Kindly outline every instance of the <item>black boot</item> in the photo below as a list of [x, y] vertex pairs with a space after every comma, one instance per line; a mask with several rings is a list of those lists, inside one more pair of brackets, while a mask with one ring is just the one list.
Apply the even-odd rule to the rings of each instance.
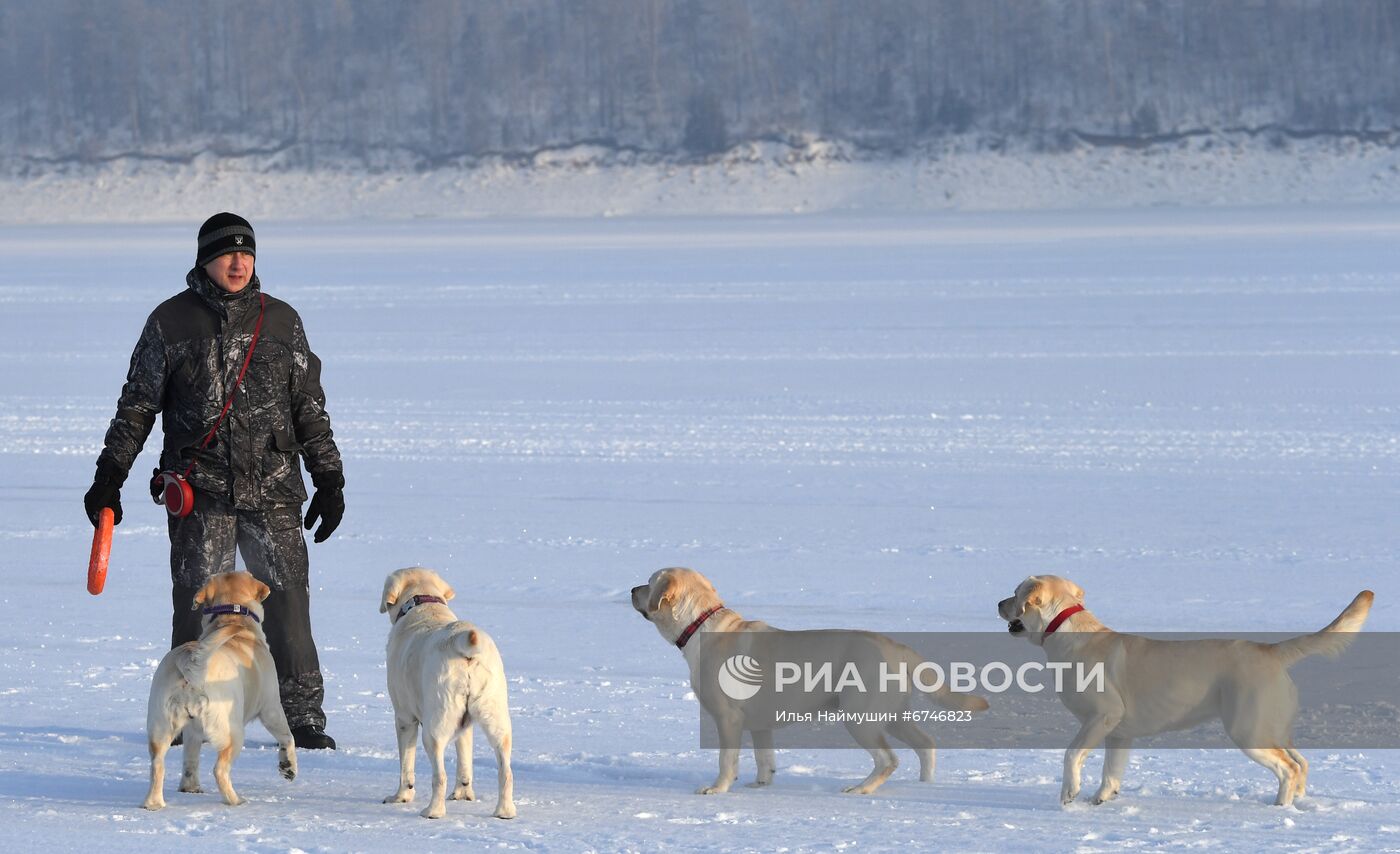
[[304, 725], [292, 729], [295, 746], [300, 749], [307, 750], [336, 750], [336, 745], [334, 739], [327, 735], [322, 727], [314, 725]]

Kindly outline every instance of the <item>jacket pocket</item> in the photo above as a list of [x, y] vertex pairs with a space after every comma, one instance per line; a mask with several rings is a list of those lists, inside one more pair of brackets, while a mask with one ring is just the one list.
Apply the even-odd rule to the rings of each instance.
[[262, 496], [265, 505], [299, 504], [306, 500], [306, 491], [303, 483], [299, 457], [303, 452], [303, 446], [297, 442], [291, 430], [284, 428], [273, 428], [271, 448], [263, 453], [259, 462]]
[[275, 429], [273, 433], [274, 446], [279, 451], [287, 453], [300, 453], [304, 451], [303, 446], [295, 440], [294, 436], [290, 430], [282, 429]]

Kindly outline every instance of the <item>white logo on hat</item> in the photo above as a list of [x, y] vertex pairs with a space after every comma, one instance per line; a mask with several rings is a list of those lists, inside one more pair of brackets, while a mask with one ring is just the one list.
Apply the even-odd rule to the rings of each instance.
[[243, 235], [235, 235], [235, 245], [243, 245]]

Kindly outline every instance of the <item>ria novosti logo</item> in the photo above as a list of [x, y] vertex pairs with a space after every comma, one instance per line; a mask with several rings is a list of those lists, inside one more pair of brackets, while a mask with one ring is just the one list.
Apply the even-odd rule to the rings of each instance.
[[752, 657], [741, 654], [736, 654], [727, 659], [721, 667], [718, 674], [718, 681], [722, 691], [732, 699], [740, 701], [747, 700], [756, 695], [762, 686], [762, 673], [759, 663]]
[[[1007, 663], [995, 661], [979, 666], [973, 662], [954, 661], [946, 668], [935, 662], [922, 662], [910, 669], [907, 662], [879, 662], [878, 675], [865, 673], [855, 662], [797, 662], [779, 661], [774, 664], [773, 689], [777, 695], [788, 691], [827, 694], [848, 691], [868, 693], [867, 679], [875, 675], [874, 691], [908, 693], [912, 688], [925, 693], [939, 692], [946, 687], [957, 692], [982, 691], [999, 694], [1014, 688], [1029, 694], [1039, 693], [1048, 687], [1036, 678], [1048, 670], [1054, 677], [1053, 690], [1057, 693], [1067, 690], [1067, 671], [1074, 670], [1076, 692], [1105, 691], [1104, 663], [1062, 662], [1027, 662], [1014, 669]], [[744, 701], [755, 696], [763, 686], [763, 671], [758, 661], [749, 655], [735, 654], [723, 662], [717, 675], [721, 689], [731, 700]]]

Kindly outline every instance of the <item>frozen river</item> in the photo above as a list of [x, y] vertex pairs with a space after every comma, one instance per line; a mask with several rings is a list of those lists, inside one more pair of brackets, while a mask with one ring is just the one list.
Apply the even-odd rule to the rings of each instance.
[[[714, 776], [715, 752], [698, 749], [697, 710], [680, 656], [628, 607], [626, 590], [663, 565], [703, 570], [735, 610], [782, 627], [1005, 632], [994, 607], [1025, 575], [1047, 571], [1075, 579], [1098, 617], [1119, 630], [1313, 631], [1366, 587], [1378, 596], [1367, 630], [1400, 630], [1396, 509], [1400, 502], [1400, 209], [1287, 209], [859, 217], [337, 223], [256, 222], [263, 289], [294, 304], [323, 363], [329, 411], [346, 464], [348, 514], [333, 540], [312, 547], [313, 621], [326, 672], [333, 755], [303, 753], [297, 782], [277, 779], [271, 740], [256, 725], [234, 775], [248, 806], [167, 790], [169, 809], [146, 814], [144, 718], [150, 675], [169, 642], [165, 515], [143, 493], [160, 442], [157, 428], [126, 490], [106, 593], [94, 599], [82, 589], [90, 531], [81, 502], [139, 330], [151, 308], [183, 287], [197, 225], [0, 227], [0, 651], [0, 837], [12, 851], [50, 849], [56, 839], [116, 851], [184, 850], [199, 835], [239, 851], [445, 849], [470, 845], [565, 850], [895, 847], [1092, 850], [1187, 847], [1377, 850], [1400, 847], [1400, 752], [1313, 752], [1309, 796], [1292, 809], [1273, 808], [1274, 778], [1236, 751], [1137, 751], [1118, 802], [1059, 808], [1059, 751], [944, 751], [935, 784], [920, 784], [911, 753], [886, 787], [869, 799], [838, 794], [870, 767], [864, 751], [783, 752], [773, 788], [705, 798], [690, 793]], [[395, 788], [397, 763], [382, 661], [388, 622], [376, 609], [385, 573], [414, 563], [438, 568], [459, 592], [454, 609], [495, 636], [511, 679], [518, 820], [494, 821], [487, 801], [452, 805], [439, 823], [378, 801]], [[493, 758], [478, 745], [480, 783], [494, 777]], [[1097, 784], [1098, 755], [1086, 766], [1086, 790]]]

